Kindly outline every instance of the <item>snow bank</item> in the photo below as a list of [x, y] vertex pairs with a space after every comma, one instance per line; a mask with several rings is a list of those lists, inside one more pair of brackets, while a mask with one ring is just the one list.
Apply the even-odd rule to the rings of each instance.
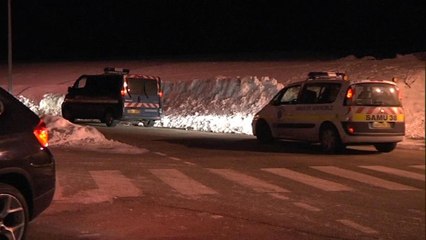
[[113, 140], [109, 140], [95, 128], [90, 126], [84, 126], [73, 124], [59, 116], [45, 115], [43, 118], [49, 130], [49, 144], [53, 146], [58, 145], [70, 148], [83, 148], [89, 150], [115, 153], [138, 154], [147, 152], [147, 150], [139, 148], [122, 143]]
[[284, 85], [276, 81], [278, 80], [267, 77], [256, 78], [251, 76], [240, 78], [239, 77], [233, 78], [220, 76], [213, 79], [203, 80], [195, 80], [188, 82], [166, 83], [164, 89], [164, 111], [165, 115], [162, 120], [157, 126], [205, 131], [229, 133], [239, 133], [252, 134], [251, 123], [253, 115], [263, 107]]

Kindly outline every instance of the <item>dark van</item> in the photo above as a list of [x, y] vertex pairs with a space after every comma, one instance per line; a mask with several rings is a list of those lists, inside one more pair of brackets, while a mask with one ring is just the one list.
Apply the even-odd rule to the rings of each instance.
[[68, 88], [68, 92], [62, 105], [62, 116], [66, 119], [72, 122], [78, 119], [97, 119], [109, 126], [114, 126], [119, 121], [142, 122], [144, 126], [149, 127], [153, 126], [156, 121], [161, 119], [162, 111], [162, 101], [161, 79], [156, 76], [150, 76], [138, 74], [130, 74], [128, 69], [114, 68], [109, 67], [104, 69], [104, 73], [96, 75], [82, 75], [75, 81], [74, 85]]

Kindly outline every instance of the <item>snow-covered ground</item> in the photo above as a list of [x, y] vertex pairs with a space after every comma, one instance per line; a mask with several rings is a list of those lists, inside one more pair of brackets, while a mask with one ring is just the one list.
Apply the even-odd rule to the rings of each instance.
[[[263, 107], [279, 89], [292, 82], [304, 79], [309, 71], [338, 71], [345, 72], [353, 79], [382, 79], [389, 80], [395, 77], [399, 79], [398, 84], [402, 91], [406, 117], [406, 139], [425, 139], [425, 62], [412, 54], [389, 59], [378, 60], [371, 57], [358, 58], [350, 56], [341, 59], [324, 61], [315, 60], [251, 61], [244, 62], [232, 61], [169, 61], [163, 60], [135, 61], [85, 62], [19, 64], [14, 66], [13, 85], [13, 93], [36, 113], [44, 117], [50, 131], [50, 142], [51, 146], [80, 147], [104, 150], [133, 152], [138, 153], [145, 150], [135, 148], [116, 141], [107, 139], [93, 127], [72, 124], [61, 118], [60, 107], [67, 89], [79, 75], [101, 73], [104, 66], [112, 66], [130, 68], [131, 72], [159, 76], [163, 79], [164, 97], [164, 116], [161, 122], [156, 123], [156, 127], [180, 128], [195, 130], [230, 133], [251, 134], [251, 122], [253, 115]], [[0, 85], [7, 90], [7, 66], [0, 66]]]

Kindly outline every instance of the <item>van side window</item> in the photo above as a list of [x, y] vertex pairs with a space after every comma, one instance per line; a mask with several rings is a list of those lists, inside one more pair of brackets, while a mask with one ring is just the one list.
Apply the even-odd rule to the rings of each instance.
[[324, 84], [322, 87], [318, 100], [318, 103], [333, 103], [336, 99], [341, 87], [341, 84]]
[[82, 89], [80, 88], [84, 88], [86, 87], [87, 77], [81, 77], [80, 79], [76, 81], [73, 87], [75, 88]]
[[319, 85], [306, 85], [301, 94], [300, 101], [301, 104], [312, 104], [317, 102], [318, 98], [318, 96], [321, 90], [321, 86]]
[[283, 94], [279, 101], [280, 104], [293, 104], [297, 102], [298, 95], [300, 90], [300, 85], [296, 85], [298, 86], [293, 86], [286, 89]]
[[331, 103], [335, 101], [340, 90], [340, 84], [332, 83], [319, 83], [314, 84], [307, 84], [302, 91], [300, 101], [300, 103], [305, 104], [316, 104]]

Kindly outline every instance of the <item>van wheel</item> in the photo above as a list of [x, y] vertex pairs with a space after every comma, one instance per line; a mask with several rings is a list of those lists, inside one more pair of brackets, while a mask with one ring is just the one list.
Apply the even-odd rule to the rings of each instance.
[[374, 144], [374, 146], [378, 151], [383, 152], [390, 152], [394, 150], [396, 148], [397, 144], [398, 143], [382, 143], [378, 144]]
[[67, 120], [73, 123], [75, 122], [75, 118], [74, 118], [72, 113], [71, 112], [68, 108], [64, 108], [63, 110], [62, 108], [62, 117]]
[[111, 127], [115, 127], [118, 122], [119, 121], [115, 120], [111, 112], [109, 111], [108, 110], [105, 114], [103, 121], [106, 125], [106, 126]]
[[271, 130], [268, 124], [264, 121], [260, 121], [257, 125], [256, 130], [256, 136], [258, 141], [265, 144], [266, 143], [272, 143], [274, 140]]
[[338, 133], [334, 127], [329, 126], [324, 128], [323, 128], [320, 133], [320, 141], [321, 147], [323, 152], [331, 154], [331, 153], [335, 153], [343, 151], [345, 147], [344, 146], [341, 141]]
[[16, 239], [18, 240], [25, 239], [25, 236], [28, 225], [29, 217], [28, 211], [28, 207], [25, 199], [18, 189], [14, 187], [7, 184], [0, 183], [0, 239]]
[[153, 120], [143, 120], [140, 122], [142, 122], [144, 127], [153, 127], [155, 123], [155, 121]]

